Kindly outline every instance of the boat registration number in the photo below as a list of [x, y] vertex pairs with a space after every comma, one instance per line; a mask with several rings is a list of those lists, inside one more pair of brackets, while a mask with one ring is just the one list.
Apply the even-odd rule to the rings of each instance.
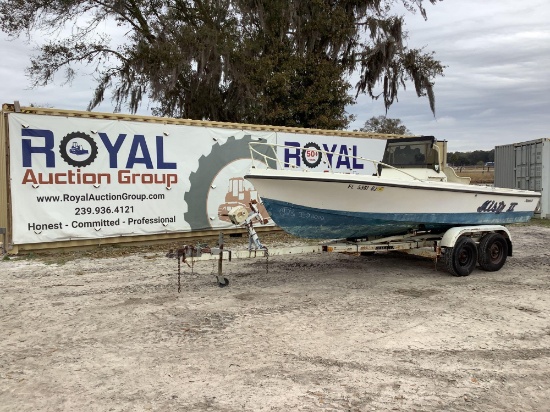
[[349, 184], [348, 187], [348, 189], [356, 190], [373, 191], [383, 191], [385, 187], [381, 186], [371, 185], [359, 185]]

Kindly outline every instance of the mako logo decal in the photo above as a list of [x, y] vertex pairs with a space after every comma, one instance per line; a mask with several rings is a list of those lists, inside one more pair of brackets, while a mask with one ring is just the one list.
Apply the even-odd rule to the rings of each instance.
[[336, 169], [344, 169], [363, 170], [365, 166], [358, 157], [358, 149], [357, 145], [334, 144], [324, 144], [320, 145], [312, 142], [308, 143], [302, 147], [299, 142], [284, 142], [284, 157], [285, 167], [291, 167], [290, 165], [301, 167], [301, 163], [310, 168], [315, 168], [320, 164], [323, 157], [327, 160], [330, 166]]
[[[142, 135], [138, 134], [132, 135], [121, 133], [115, 139], [102, 132], [98, 133], [99, 139], [95, 139], [83, 132], [71, 132], [63, 137], [58, 147], [58, 154], [65, 163], [77, 169], [64, 172], [38, 172], [34, 169], [56, 169], [56, 160], [55, 141], [53, 132], [49, 130], [23, 128], [21, 144], [22, 150], [22, 166], [26, 168], [22, 184], [108, 184], [115, 182], [122, 184], [161, 184], [169, 187], [178, 182], [178, 175], [173, 173], [153, 173], [157, 170], [170, 170], [177, 169], [177, 164], [165, 160], [164, 140], [163, 136], [155, 136], [154, 145]], [[94, 173], [84, 173], [79, 169], [91, 165], [102, 151], [108, 155], [109, 169], [117, 169], [116, 173]], [[133, 173], [132, 169], [137, 165], [142, 165], [151, 173]]]
[[506, 211], [505, 210], [507, 206], [505, 202], [501, 201], [499, 202], [492, 200], [486, 200], [482, 205], [477, 208], [477, 213], [492, 213], [499, 214], [503, 212], [514, 212], [515, 207], [519, 204], [516, 202], [512, 202]]

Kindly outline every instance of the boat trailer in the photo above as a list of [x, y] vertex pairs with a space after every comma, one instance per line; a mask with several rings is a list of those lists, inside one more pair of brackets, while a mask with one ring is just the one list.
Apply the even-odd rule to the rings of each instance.
[[322, 245], [323, 252], [331, 252], [350, 253], [365, 255], [381, 252], [396, 251], [432, 258], [437, 265], [438, 259], [442, 259], [448, 272], [455, 276], [469, 276], [477, 265], [484, 271], [499, 271], [505, 263], [508, 256], [512, 256], [512, 242], [509, 230], [501, 225], [479, 225], [477, 226], [468, 226], [454, 227], [442, 233], [436, 233], [416, 231], [405, 235], [387, 237], [371, 240], [347, 241], [335, 240]]
[[433, 259], [435, 264], [441, 259], [450, 275], [461, 277], [470, 275], [477, 266], [486, 271], [499, 271], [505, 263], [508, 256], [512, 256], [512, 242], [509, 230], [501, 225], [486, 225], [453, 227], [442, 233], [435, 233], [428, 231], [414, 231], [407, 234], [368, 240], [335, 240], [323, 243], [316, 247], [284, 248], [270, 251], [262, 244], [254, 227], [254, 222], [267, 223], [258, 210], [255, 201], [250, 203], [251, 213], [243, 206], [233, 208], [228, 215], [233, 224], [247, 229], [249, 240], [247, 251], [233, 251], [224, 248], [223, 233], [219, 234], [218, 247], [212, 248], [205, 245], [194, 246], [186, 245], [174, 251], [172, 250], [165, 256], [178, 259], [178, 292], [181, 292], [181, 263], [185, 263], [193, 270], [194, 260], [218, 259], [218, 269], [216, 280], [220, 287], [226, 287], [230, 282], [223, 274], [223, 265], [224, 255], [230, 262], [233, 256], [240, 258], [261, 256], [266, 258], [266, 274], [268, 270], [269, 256], [287, 254], [333, 252], [362, 255], [368, 255], [380, 252], [396, 251]]

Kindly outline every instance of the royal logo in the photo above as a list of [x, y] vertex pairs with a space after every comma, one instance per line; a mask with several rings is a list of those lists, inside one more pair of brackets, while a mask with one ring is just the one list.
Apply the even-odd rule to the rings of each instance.
[[358, 148], [356, 144], [350, 146], [338, 144], [327, 145], [323, 143], [322, 145], [312, 142], [307, 143], [302, 147], [299, 142], [294, 142], [284, 141], [284, 157], [285, 167], [301, 167], [301, 164], [310, 168], [316, 168], [322, 162], [327, 166], [335, 169], [358, 170], [366, 168], [358, 154]]
[[[134, 135], [120, 134], [116, 138], [110, 138], [106, 133], [98, 132], [99, 139], [109, 158], [109, 168], [114, 169], [122, 168], [131, 169], [137, 164], [143, 165], [148, 169], [177, 169], [176, 163], [165, 161], [164, 140], [163, 136], [156, 136], [153, 145], [142, 135], [138, 134]], [[46, 168], [55, 168], [56, 164], [54, 145], [55, 141], [53, 132], [49, 130], [29, 129], [22, 129], [22, 157], [23, 167], [33, 167], [33, 156], [44, 155]], [[61, 141], [59, 148], [59, 152], [62, 158], [66, 163], [75, 167], [85, 167], [94, 161], [98, 153], [98, 146], [95, 140], [85, 133], [79, 132], [73, 132], [66, 135]], [[130, 146], [125, 150], [120, 150], [124, 146]], [[122, 151], [129, 154], [122, 155]], [[126, 165], [119, 167], [119, 163]], [[151, 154], [152, 150], [156, 156]], [[31, 137], [36, 139], [24, 138]]]
[[[158, 173], [178, 168], [176, 162], [169, 162], [165, 160], [164, 140], [163, 136], [157, 136], [153, 139], [147, 140], [143, 134], [129, 135], [122, 133], [111, 138], [105, 132], [99, 132], [96, 140], [84, 132], [71, 132], [63, 137], [58, 147], [58, 154], [64, 162], [75, 169], [66, 170], [56, 170], [56, 160], [55, 141], [53, 132], [49, 130], [22, 128], [22, 164], [25, 169], [22, 184], [42, 185], [47, 184], [65, 185], [82, 184], [98, 185], [116, 182], [120, 184], [153, 184], [164, 185], [169, 188], [178, 182], [178, 173]], [[96, 159], [100, 150], [103, 156], [107, 155], [109, 168], [100, 173], [80, 171], [81, 169], [92, 164]], [[116, 173], [110, 174], [109, 169], [116, 169]], [[136, 166], [142, 170], [134, 173]], [[45, 166], [46, 171], [39, 169]], [[143, 168], [148, 169], [144, 174]]]

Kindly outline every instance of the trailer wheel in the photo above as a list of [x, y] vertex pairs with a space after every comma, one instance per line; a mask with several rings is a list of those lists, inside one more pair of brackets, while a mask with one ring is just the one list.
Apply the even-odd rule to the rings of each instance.
[[508, 244], [505, 238], [499, 233], [489, 233], [482, 238], [479, 244], [479, 262], [481, 269], [488, 271], [497, 271], [501, 269], [505, 263], [508, 255]]
[[477, 248], [475, 243], [470, 237], [463, 236], [458, 239], [453, 248], [447, 248], [447, 249], [444, 255], [444, 260], [447, 270], [454, 276], [462, 277], [463, 276], [467, 276], [471, 274], [475, 267], [477, 262]]

